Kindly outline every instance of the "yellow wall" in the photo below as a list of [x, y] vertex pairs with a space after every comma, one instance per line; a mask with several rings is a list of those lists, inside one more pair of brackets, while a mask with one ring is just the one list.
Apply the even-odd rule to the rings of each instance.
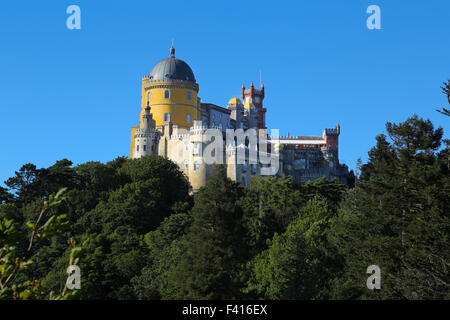
[[133, 151], [135, 147], [135, 141], [134, 137], [135, 133], [135, 129], [139, 127], [137, 125], [136, 127], [132, 127], [131, 134], [131, 139], [130, 154], [130, 158], [134, 157], [133, 156]]
[[[144, 76], [142, 87], [142, 107], [140, 116], [141, 120], [147, 104], [148, 92], [150, 92], [150, 99], [149, 104], [151, 108], [151, 112], [156, 123], [156, 126], [164, 125], [164, 113], [170, 113], [171, 121], [173, 125], [178, 125], [185, 128], [192, 126], [194, 120], [200, 120], [201, 118], [200, 108], [197, 100], [198, 85], [185, 81], [147, 81]], [[170, 99], [165, 99], [165, 90], [170, 90]], [[187, 123], [187, 114], [191, 114], [191, 124]], [[187, 100], [187, 92], [191, 91], [191, 100]]]
[[[177, 125], [183, 128], [190, 128], [193, 124], [194, 120], [201, 120], [200, 101], [198, 94], [199, 86], [195, 83], [187, 81], [150, 81], [147, 75], [142, 78], [142, 94], [140, 118], [139, 121], [140, 125], [131, 129], [130, 159], [132, 158], [135, 145], [134, 139], [135, 129], [142, 126], [142, 117], [145, 112], [145, 108], [147, 105], [148, 92], [150, 92], [150, 99], [149, 104], [151, 108], [151, 112], [157, 126], [164, 126], [164, 113], [170, 113], [170, 119], [173, 125]], [[165, 90], [170, 90], [170, 95], [169, 99], [165, 98]], [[191, 123], [187, 123], [187, 114], [191, 114]], [[187, 91], [191, 92], [191, 99], [187, 100]]]

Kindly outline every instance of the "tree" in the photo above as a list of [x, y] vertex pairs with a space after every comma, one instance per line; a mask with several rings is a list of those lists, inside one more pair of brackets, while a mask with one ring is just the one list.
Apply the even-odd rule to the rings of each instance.
[[[61, 189], [56, 195], [50, 195], [49, 200], [45, 202], [43, 207], [37, 219], [34, 223], [28, 221], [27, 225], [31, 230], [31, 234], [26, 241], [26, 251], [22, 253], [19, 249], [18, 243], [26, 237], [18, 230], [13, 220], [3, 218], [0, 223], [0, 299], [41, 299], [47, 297], [51, 299], [69, 299], [74, 297], [77, 292], [66, 293], [66, 286], [59, 295], [45, 290], [41, 280], [35, 280], [23, 279], [23, 275], [26, 269], [31, 265], [37, 263], [30, 256], [33, 249], [37, 242], [41, 242], [60, 233], [66, 226], [68, 222], [65, 215], [52, 215], [46, 218], [46, 213], [50, 208], [59, 204], [64, 199], [60, 196], [64, 193], [65, 189]], [[76, 264], [79, 260], [79, 255], [81, 252], [81, 247], [77, 247], [71, 239], [72, 248], [70, 256], [69, 265]]]
[[315, 197], [318, 196], [326, 200], [328, 206], [335, 214], [347, 190], [347, 186], [339, 181], [337, 178], [330, 180], [324, 177], [312, 181], [309, 181], [300, 185], [299, 190], [303, 197], [305, 197], [307, 201], [311, 200]]
[[188, 212], [179, 212], [173, 214], [165, 219], [157, 229], [146, 234], [144, 240], [149, 250], [148, 263], [142, 270], [141, 274], [132, 279], [134, 289], [139, 299], [161, 299], [168, 300], [177, 298], [177, 289], [170, 280], [169, 277], [177, 266], [181, 257], [185, 251], [183, 245], [183, 238], [186, 234], [188, 229], [192, 223], [192, 215]]
[[296, 216], [299, 208], [307, 202], [301, 194], [294, 186], [292, 177], [274, 178], [263, 179], [259, 177], [252, 179], [251, 186], [242, 199], [240, 203], [244, 211], [243, 224], [246, 230], [246, 241], [250, 246], [252, 256], [267, 248], [266, 241], [272, 238], [275, 233], [283, 233], [289, 224]]
[[275, 233], [268, 249], [260, 253], [248, 264], [252, 271], [247, 290], [256, 292], [256, 296], [266, 299], [309, 299], [328, 298], [329, 283], [339, 269], [339, 263], [333, 256], [327, 237], [330, 221], [334, 217], [325, 200], [316, 197], [311, 200], [300, 210], [298, 215], [283, 234]]
[[28, 202], [38, 197], [39, 191], [34, 184], [34, 183], [40, 172], [34, 164], [29, 163], [22, 166], [19, 171], [15, 171], [15, 176], [8, 179], [5, 183], [12, 191], [14, 191], [19, 200], [24, 202]]
[[12, 200], [13, 197], [12, 196], [8, 191], [6, 188], [0, 187], [0, 204], [7, 202]]
[[137, 234], [143, 234], [156, 229], [165, 218], [173, 213], [173, 207], [181, 203], [189, 202], [189, 183], [176, 164], [161, 157], [150, 156], [126, 161], [118, 171], [124, 184], [113, 190], [109, 191], [107, 199], [98, 203], [95, 208], [82, 216], [77, 222], [76, 229], [96, 233], [112, 233], [117, 227], [126, 225], [132, 227]]
[[168, 278], [171, 284], [178, 289], [177, 298], [186, 299], [229, 299], [241, 297], [241, 289], [243, 284], [240, 280], [240, 274], [247, 256], [246, 246], [243, 240], [244, 231], [241, 225], [242, 210], [237, 203], [244, 193], [243, 186], [227, 178], [225, 168], [217, 167], [215, 174], [198, 192], [195, 196], [195, 203], [192, 210], [193, 222], [182, 244], [187, 249], [181, 257], [178, 265]]
[[[443, 93], [447, 96], [448, 103], [450, 106], [450, 80], [448, 80], [446, 84], [444, 81], [443, 85], [445, 86], [441, 87]], [[450, 109], [442, 108], [442, 110], [437, 109], [435, 110], [447, 116], [450, 116]]]
[[[414, 116], [399, 124], [387, 123], [386, 127], [390, 141], [383, 135], [377, 136], [377, 144], [369, 153], [369, 162], [362, 166], [361, 176], [355, 188], [349, 192], [330, 233], [330, 241], [334, 244], [345, 261], [345, 271], [334, 283], [333, 296], [337, 298], [414, 299], [448, 298], [447, 272], [449, 265], [448, 229], [449, 223], [448, 208], [449, 186], [449, 170], [442, 160], [447, 150], [439, 151], [443, 134], [442, 128], [435, 129], [430, 121]], [[366, 289], [367, 269], [371, 264], [381, 267], [382, 289], [373, 291]]]

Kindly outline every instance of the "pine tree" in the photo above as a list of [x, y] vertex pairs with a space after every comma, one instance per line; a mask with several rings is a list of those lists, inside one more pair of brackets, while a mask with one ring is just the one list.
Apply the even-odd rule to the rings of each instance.
[[206, 185], [199, 190], [195, 197], [195, 204], [192, 211], [193, 222], [183, 242], [186, 252], [181, 258], [179, 264], [172, 273], [170, 279], [173, 285], [178, 288], [179, 299], [231, 299], [240, 297], [241, 291], [240, 271], [246, 258], [246, 249], [243, 239], [243, 230], [241, 226], [242, 210], [237, 204], [238, 200], [243, 196], [244, 191], [241, 185], [227, 178], [225, 170], [221, 167], [217, 167], [216, 172]]
[[[414, 116], [399, 124], [387, 123], [386, 127], [391, 142], [383, 135], [377, 136], [377, 145], [369, 153], [369, 162], [363, 166], [361, 176], [354, 190], [349, 192], [330, 237], [344, 258], [346, 265], [344, 274], [335, 280], [334, 297], [339, 298], [427, 299], [448, 297], [448, 286], [449, 248], [448, 244], [449, 218], [448, 200], [449, 196], [449, 169], [442, 164], [442, 153], [449, 150], [438, 151], [441, 144], [443, 132], [442, 128], [435, 129], [430, 121]], [[369, 291], [366, 287], [367, 276], [366, 270], [369, 265], [377, 265], [381, 268], [382, 290]]]
[[[447, 96], [448, 103], [450, 106], [450, 80], [448, 80], [446, 84], [444, 81], [443, 85], [445, 86], [441, 87], [443, 93]], [[447, 116], [450, 116], [450, 109], [442, 108], [442, 110], [437, 109], [435, 110]]]

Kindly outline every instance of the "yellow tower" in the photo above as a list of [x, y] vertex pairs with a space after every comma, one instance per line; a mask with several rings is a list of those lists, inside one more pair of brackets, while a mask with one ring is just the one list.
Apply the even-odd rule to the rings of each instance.
[[[142, 96], [140, 117], [141, 121], [139, 128], [142, 127], [142, 117], [145, 112], [145, 106], [149, 105], [156, 123], [156, 127], [163, 126], [165, 122], [169, 122], [182, 128], [186, 129], [192, 126], [195, 120], [201, 120], [200, 99], [198, 96], [199, 86], [196, 82], [194, 75], [188, 64], [179, 59], [175, 58], [175, 50], [172, 45], [170, 49], [170, 56], [156, 64], [150, 74], [142, 78]], [[132, 127], [131, 136], [131, 144], [130, 157], [132, 157], [135, 145], [134, 140], [135, 129], [139, 127]]]

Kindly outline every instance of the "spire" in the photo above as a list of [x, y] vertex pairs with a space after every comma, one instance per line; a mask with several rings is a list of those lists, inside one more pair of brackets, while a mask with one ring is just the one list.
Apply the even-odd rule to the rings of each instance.
[[173, 46], [173, 38], [172, 41], [172, 45], [170, 49], [170, 56], [173, 57], [175, 56], [175, 48]]
[[260, 84], [260, 88], [262, 85], [262, 72], [260, 68], [259, 72]]

